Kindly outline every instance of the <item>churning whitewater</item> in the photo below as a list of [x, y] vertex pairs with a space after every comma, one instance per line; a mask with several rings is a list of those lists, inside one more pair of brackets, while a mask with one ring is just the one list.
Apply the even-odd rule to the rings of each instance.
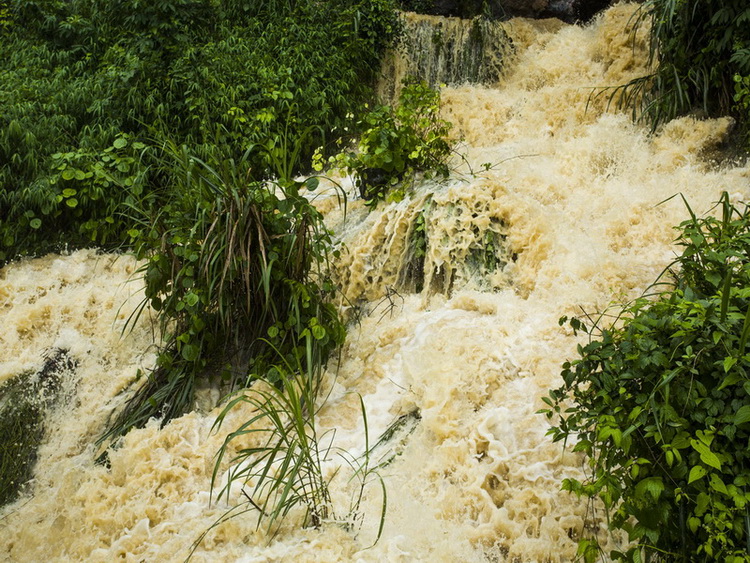
[[[350, 531], [338, 522], [303, 531], [292, 515], [272, 537], [250, 512], [212, 528], [195, 550], [191, 561], [524, 561], [572, 561], [585, 524], [593, 532], [600, 523], [583, 502], [559, 489], [563, 478], [582, 475], [581, 459], [546, 438], [547, 420], [536, 413], [548, 389], [559, 385], [560, 364], [574, 355], [578, 340], [557, 322], [560, 316], [599, 311], [640, 295], [675, 256], [674, 227], [688, 216], [676, 193], [682, 193], [696, 212], [707, 213], [724, 190], [735, 200], [748, 200], [750, 169], [741, 163], [717, 162], [718, 150], [731, 131], [731, 120], [677, 119], [653, 134], [591, 93], [647, 73], [645, 35], [632, 44], [626, 28], [635, 6], [619, 4], [583, 28], [552, 21], [513, 20], [504, 25], [515, 52], [504, 56], [504, 73], [494, 87], [456, 86], [442, 89], [444, 117], [454, 123], [465, 159], [447, 182], [424, 182], [399, 202], [383, 204], [371, 211], [352, 196], [345, 214], [332, 197], [317, 200], [343, 247], [334, 272], [341, 287], [340, 307], [352, 322], [339, 364], [328, 366], [328, 400], [319, 417], [323, 428], [335, 429], [334, 446], [357, 455], [366, 446], [358, 393], [367, 407], [370, 446], [399, 420], [399, 429], [373, 449], [373, 457], [393, 460], [379, 470], [387, 489], [387, 511], [381, 540], [371, 548], [380, 524], [381, 488], [374, 482], [367, 489]], [[110, 467], [95, 464], [95, 442], [114, 411], [127, 400], [137, 375], [155, 364], [157, 329], [147, 310], [129, 330], [122, 330], [143, 295], [132, 257], [83, 252], [16, 262], [0, 270], [0, 383], [20, 373], [39, 370], [50, 351], [63, 348], [76, 363], [64, 383], [69, 392], [46, 416], [47, 434], [28, 493], [0, 513], [0, 561], [184, 561], [195, 541], [241, 496], [237, 489], [227, 501], [209, 503], [214, 458], [224, 436], [210, 431], [218, 412], [208, 391], [199, 399], [197, 409], [160, 429], [157, 421], [129, 433], [121, 446], [110, 453]], [[351, 493], [350, 468], [332, 451], [325, 469], [332, 478], [333, 502], [345, 516]], [[238, 407], [222, 427], [233, 430], [250, 415]], [[421, 256], [415, 256], [415, 237], [421, 237]]]

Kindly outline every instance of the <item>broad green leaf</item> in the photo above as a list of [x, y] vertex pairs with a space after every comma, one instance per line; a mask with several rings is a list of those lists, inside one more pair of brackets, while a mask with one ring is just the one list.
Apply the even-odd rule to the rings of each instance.
[[737, 362], [737, 358], [732, 356], [729, 356], [724, 359], [723, 366], [725, 373], [729, 371], [736, 363]]
[[712, 473], [710, 477], [710, 482], [711, 488], [718, 492], [725, 494], [728, 494], [726, 486], [721, 479], [716, 473]]
[[697, 465], [690, 470], [688, 481], [688, 484], [698, 480], [705, 476], [707, 474], [707, 470], [703, 466]]
[[316, 177], [311, 177], [306, 179], [304, 183], [308, 190], [312, 191], [316, 190], [319, 185], [319, 179]]
[[183, 358], [187, 361], [193, 362], [197, 359], [199, 354], [199, 350], [198, 346], [191, 344], [187, 344], [182, 347], [181, 353]]
[[639, 482], [636, 486], [636, 495], [643, 497], [647, 491], [654, 500], [658, 500], [661, 494], [664, 489], [664, 485], [662, 481], [661, 477], [649, 477]]
[[750, 405], [744, 405], [737, 411], [734, 417], [734, 424], [739, 425], [750, 421]]
[[719, 470], [721, 469], [721, 463], [718, 457], [711, 451], [707, 445], [700, 441], [693, 439], [690, 443], [693, 448], [700, 454], [701, 461], [707, 465]]

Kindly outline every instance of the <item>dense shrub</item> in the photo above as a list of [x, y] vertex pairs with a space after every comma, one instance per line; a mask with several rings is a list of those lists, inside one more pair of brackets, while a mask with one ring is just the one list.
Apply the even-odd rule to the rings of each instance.
[[165, 344], [156, 367], [109, 430], [107, 436], [117, 436], [155, 416], [166, 422], [190, 409], [196, 382], [213, 380], [226, 390], [248, 386], [257, 378], [279, 384], [278, 370], [272, 367], [283, 361], [309, 371], [325, 362], [330, 352], [344, 341], [345, 331], [334, 307], [326, 301], [334, 289], [327, 272], [331, 239], [319, 213], [299, 192], [299, 188], [315, 189], [318, 180], [313, 177], [303, 183], [283, 178], [275, 182], [256, 181], [249, 174], [249, 161], [241, 158], [236, 161], [230, 157], [208, 163], [200, 160], [184, 146], [166, 143], [161, 150], [161, 165], [169, 171], [168, 197], [158, 206], [130, 206], [138, 225], [129, 231], [138, 257], [147, 259], [142, 269], [146, 285], [144, 306], [149, 305], [158, 312]]
[[[379, 56], [398, 32], [398, 20], [391, 1], [334, 0], [330, 2], [290, 1], [122, 0], [113, 1], [93, 0], [8, 0], [2, 3], [0, 35], [0, 119], [0, 262], [17, 255], [95, 244], [100, 246], [128, 243], [128, 237], [102, 236], [102, 228], [94, 233], [89, 224], [109, 218], [115, 221], [111, 234], [128, 232], [128, 218], [112, 211], [123, 198], [114, 183], [97, 199], [107, 212], [99, 212], [100, 205], [70, 207], [63, 183], [53, 181], [60, 164], [52, 155], [79, 154], [91, 161], [105, 162], [115, 141], [128, 134], [133, 142], [148, 143], [151, 138], [167, 138], [192, 146], [197, 154], [208, 159], [218, 146], [239, 158], [249, 147], [261, 147], [249, 155], [255, 180], [272, 176], [264, 148], [268, 142], [302, 142], [300, 162], [308, 162], [314, 147], [331, 142], [344, 128], [347, 113], [355, 113], [368, 96]], [[129, 172], [139, 178], [145, 193], [159, 189], [162, 178], [149, 176], [149, 154], [128, 154], [139, 162]], [[77, 180], [76, 190], [95, 192], [102, 186], [85, 186], [98, 178], [92, 176]]]
[[[551, 407], [544, 412], [551, 418], [559, 413], [559, 425], [550, 431], [555, 440], [575, 440], [575, 450], [585, 453], [591, 474], [583, 481], [568, 478], [563, 487], [580, 495], [600, 498], [607, 510], [610, 528], [625, 530], [634, 545], [628, 550], [610, 554], [613, 559], [632, 561], [749, 561], [750, 507], [750, 350], [747, 345], [750, 334], [750, 207], [735, 208], [725, 193], [721, 201], [721, 217], [694, 217], [680, 225], [678, 244], [684, 248], [673, 269], [673, 283], [660, 293], [633, 301], [611, 326], [603, 326], [604, 317], [589, 328], [576, 318], [570, 322], [574, 330], [589, 334], [589, 343], [579, 347], [580, 358], [563, 366], [564, 385], [544, 399]], [[584, 539], [580, 548], [588, 562], [597, 559], [596, 541]]]
[[735, 105], [735, 77], [750, 77], [750, 5], [744, 0], [647, 0], [640, 8], [637, 23], [650, 25], [650, 57], [656, 68], [652, 75], [635, 80], [624, 87], [625, 95], [621, 101], [641, 111], [654, 128], [675, 117], [699, 109], [710, 116], [734, 113], [746, 128], [750, 127], [750, 112], [741, 105]]
[[[403, 194], [404, 183], [411, 179], [416, 172], [447, 177], [449, 170], [447, 161], [453, 149], [448, 136], [452, 127], [450, 123], [440, 118], [440, 93], [423, 82], [407, 79], [395, 107], [377, 106], [363, 115], [357, 125], [361, 132], [356, 151], [345, 151], [330, 159], [335, 166], [354, 176], [362, 197], [376, 204], [390, 193], [396, 197]], [[318, 168], [322, 167], [322, 163], [318, 161]]]

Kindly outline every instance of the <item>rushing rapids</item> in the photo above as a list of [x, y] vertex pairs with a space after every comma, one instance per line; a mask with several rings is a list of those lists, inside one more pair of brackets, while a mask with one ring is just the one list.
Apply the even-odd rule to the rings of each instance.
[[[293, 515], [272, 538], [250, 512], [213, 527], [196, 549], [192, 561], [571, 561], [585, 525], [591, 533], [601, 524], [582, 502], [559, 489], [563, 477], [581, 475], [581, 460], [545, 437], [547, 421], [536, 413], [548, 388], [558, 385], [560, 364], [575, 353], [577, 338], [557, 324], [559, 316], [598, 311], [641, 294], [675, 255], [673, 226], [687, 217], [686, 208], [673, 194], [682, 193], [696, 212], [708, 212], [723, 190], [744, 201], [749, 198], [750, 167], [714, 160], [731, 129], [731, 120], [676, 119], [654, 135], [608, 106], [606, 97], [590, 98], [593, 88], [621, 84], [646, 71], [643, 38], [633, 48], [625, 28], [635, 7], [623, 4], [608, 10], [587, 27], [513, 19], [507, 26], [516, 50], [496, 86], [459, 86], [443, 89], [444, 112], [463, 138], [466, 161], [446, 183], [423, 183], [402, 201], [368, 211], [361, 201], [350, 201], [346, 215], [330, 199], [319, 202], [345, 248], [335, 270], [342, 289], [341, 306], [353, 320], [339, 365], [328, 374], [328, 400], [319, 417], [323, 428], [336, 428], [335, 446], [356, 454], [365, 446], [358, 394], [365, 400], [371, 444], [397, 421], [407, 422], [372, 453], [393, 460], [380, 470], [389, 496], [382, 539], [373, 547], [382, 500], [379, 486], [368, 486], [359, 510], [365, 520], [349, 532], [338, 523], [327, 523], [319, 530], [298, 528]], [[47, 432], [29, 491], [0, 513], [0, 561], [183, 561], [193, 544], [227, 509], [226, 501], [209, 503], [214, 456], [224, 437], [210, 431], [216, 415], [207, 396], [195, 411], [160, 428], [156, 421], [129, 433], [121, 447], [111, 452], [109, 467], [95, 464], [95, 440], [139, 373], [154, 365], [155, 329], [147, 311], [126, 331], [122, 330], [142, 295], [133, 259], [84, 251], [13, 263], [0, 271], [0, 383], [19, 373], [38, 370], [50, 350], [65, 349], [77, 365], [63, 384], [71, 391], [47, 413]], [[349, 491], [346, 465], [333, 454], [325, 466], [329, 474], [342, 467], [331, 484], [334, 504], [347, 507]], [[237, 408], [223, 427], [235, 428], [249, 414]]]

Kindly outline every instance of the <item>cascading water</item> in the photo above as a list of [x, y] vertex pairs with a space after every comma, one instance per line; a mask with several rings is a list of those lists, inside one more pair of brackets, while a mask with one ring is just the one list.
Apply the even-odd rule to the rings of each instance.
[[512, 49], [510, 38], [501, 24], [480, 16], [471, 20], [418, 14], [407, 12], [402, 14], [404, 29], [403, 37], [398, 48], [388, 51], [383, 64], [383, 77], [377, 90], [383, 100], [396, 100], [403, 79], [410, 76], [416, 76], [434, 86], [445, 84], [481, 83], [490, 84], [496, 83], [502, 72], [504, 61]]
[[[545, 436], [547, 420], [535, 414], [547, 389], [558, 385], [560, 364], [574, 355], [578, 339], [557, 324], [559, 316], [598, 311], [641, 294], [675, 255], [673, 227], [688, 216], [683, 204], [669, 196], [682, 192], [694, 210], [706, 213], [724, 190], [736, 199], [749, 199], [750, 167], [711, 160], [731, 129], [731, 120], [677, 119], [652, 136], [622, 113], [606, 110], [606, 98], [588, 99], [594, 87], [619, 85], [645, 72], [643, 40], [634, 50], [625, 28], [635, 6], [619, 4], [583, 28], [552, 22], [512, 21], [506, 26], [516, 50], [501, 82], [494, 87], [466, 85], [443, 89], [444, 113], [464, 138], [467, 165], [444, 183], [424, 182], [403, 200], [368, 211], [361, 201], [350, 201], [346, 215], [328, 199], [319, 203], [345, 247], [335, 270], [342, 287], [342, 305], [353, 318], [336, 378], [329, 373], [330, 396], [320, 416], [321, 429], [336, 428], [335, 445], [356, 453], [363, 444], [358, 392], [367, 406], [371, 443], [396, 421], [411, 421], [373, 455], [396, 456], [380, 471], [388, 490], [388, 507], [382, 539], [367, 550], [376, 533], [381, 499], [378, 487], [366, 489], [361, 509], [366, 517], [357, 535], [334, 523], [303, 531], [290, 518], [273, 538], [257, 528], [255, 514], [245, 514], [213, 528], [194, 552], [193, 561], [573, 561], [586, 516], [585, 504], [559, 489], [563, 477], [581, 475], [581, 460]], [[45, 351], [64, 349], [77, 366], [67, 374], [71, 391], [49, 413], [31, 490], [0, 513], [0, 561], [182, 561], [193, 542], [219, 518], [228, 505], [208, 504], [213, 458], [224, 436], [209, 432], [217, 414], [199, 409], [160, 428], [157, 422], [129, 433], [121, 447], [110, 454], [110, 467], [95, 464], [94, 440], [139, 370], [154, 363], [154, 332], [147, 312], [122, 336], [123, 325], [141, 297], [133, 259], [82, 252], [13, 263], [0, 271], [0, 312], [2, 316], [0, 381], [41, 368]], [[347, 495], [345, 468], [331, 484], [335, 502]], [[237, 408], [223, 427], [234, 428], [249, 414]]]

